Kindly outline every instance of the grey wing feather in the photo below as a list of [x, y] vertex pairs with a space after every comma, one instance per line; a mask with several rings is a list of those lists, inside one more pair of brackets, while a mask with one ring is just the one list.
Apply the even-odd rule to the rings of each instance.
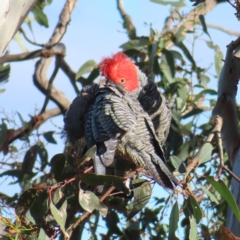
[[74, 99], [66, 113], [64, 119], [64, 131], [63, 131], [66, 136], [68, 141], [72, 144], [74, 145], [76, 141], [80, 139], [85, 136], [85, 127], [86, 115], [89, 110], [90, 107], [93, 103], [95, 99], [95, 95], [99, 89], [99, 85], [95, 84], [83, 87], [78, 96]]
[[102, 88], [99, 92], [95, 102], [94, 102], [91, 115], [89, 115], [93, 134], [93, 138], [97, 146], [97, 153], [105, 166], [109, 166], [113, 161], [115, 155], [115, 151], [117, 147], [119, 137], [123, 135], [126, 132], [131, 130], [137, 120], [131, 110], [126, 106], [126, 102], [121, 97], [116, 95], [116, 89], [113, 93], [110, 88]]
[[146, 85], [145, 83], [145, 85], [140, 93], [138, 98], [140, 103], [145, 111], [148, 113], [152, 121], [157, 135], [162, 144], [164, 144], [167, 138], [169, 131], [171, 123], [172, 114], [167, 100], [163, 94], [161, 92], [155, 83], [149, 80], [148, 81]]

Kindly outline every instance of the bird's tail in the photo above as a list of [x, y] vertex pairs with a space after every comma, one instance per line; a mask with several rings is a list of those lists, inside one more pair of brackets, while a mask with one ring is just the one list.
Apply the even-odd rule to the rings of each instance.
[[145, 162], [149, 172], [158, 183], [164, 187], [172, 189], [174, 189], [174, 185], [180, 185], [179, 181], [178, 180], [172, 173], [164, 162], [158, 156], [148, 155], [148, 157], [145, 157]]

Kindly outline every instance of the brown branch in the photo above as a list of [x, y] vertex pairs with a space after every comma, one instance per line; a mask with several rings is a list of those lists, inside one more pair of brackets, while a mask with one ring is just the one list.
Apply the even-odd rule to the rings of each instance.
[[[167, 31], [167, 30], [162, 32], [162, 36], [166, 34], [171, 33], [171, 35], [176, 35], [180, 28], [183, 27], [184, 27], [184, 29], [181, 33], [185, 35], [187, 34], [187, 31], [191, 29], [195, 24], [195, 23], [199, 22], [199, 16], [201, 15], [205, 15], [214, 9], [218, 2], [215, 0], [209, 0], [196, 7], [191, 11], [190, 11], [188, 15], [182, 19], [179, 23], [173, 30]], [[171, 48], [174, 44], [172, 41], [170, 41], [166, 44], [166, 48], [168, 49]]]
[[224, 32], [230, 35], [239, 36], [240, 36], [240, 32], [230, 30], [222, 27], [218, 25], [212, 24], [208, 24], [210, 23], [206, 24], [207, 26], [207, 27], [216, 29]]
[[49, 41], [45, 46], [46, 47], [50, 47], [57, 43], [61, 40], [65, 33], [68, 25], [71, 19], [71, 15], [73, 10], [75, 6], [77, 1], [75, 0], [66, 0], [66, 2], [60, 15], [59, 20], [52, 36]]
[[124, 9], [123, 5], [123, 1], [121, 0], [117, 0], [117, 9], [118, 9], [123, 20], [123, 27], [127, 30], [129, 38], [132, 39], [133, 39], [137, 38], [136, 31], [136, 29], [134, 25], [130, 16], [131, 15], [128, 15]]
[[223, 164], [222, 169], [225, 170], [227, 172], [235, 179], [239, 182], [240, 182], [240, 178], [239, 178], [229, 169], [224, 165]]
[[3, 151], [5, 155], [6, 154], [8, 153], [8, 149], [9, 145], [10, 144], [17, 139], [23, 138], [31, 132], [36, 129], [40, 127], [40, 125], [41, 125], [50, 118], [51, 118], [60, 114], [61, 112], [62, 111], [58, 108], [52, 108], [54, 109], [47, 110], [44, 112], [35, 116], [33, 116], [31, 120], [24, 126], [16, 130], [12, 129], [8, 129], [3, 143], [0, 147], [0, 151]]
[[[52, 46], [60, 41], [64, 35], [66, 31], [68, 25], [70, 21], [71, 14], [76, 3], [76, 0], [66, 0], [66, 2], [60, 15], [59, 20], [53, 34], [49, 41], [45, 46], [48, 47]], [[34, 83], [39, 90], [45, 94], [47, 93], [48, 85], [47, 71], [51, 62], [52, 58], [46, 58], [42, 57], [36, 64], [36, 67], [35, 72], [33, 78]], [[54, 101], [59, 107], [62, 111], [63, 112], [65, 112], [68, 108], [70, 104], [70, 102], [63, 93], [54, 86], [52, 86], [52, 90], [50, 95], [50, 99]]]
[[[85, 219], [91, 214], [90, 212], [86, 212], [80, 216], [75, 223], [68, 228], [66, 232], [71, 236], [73, 230]], [[144, 169], [145, 168], [142, 167], [138, 168], [130, 173], [124, 177], [126, 180], [132, 177], [140, 172], [144, 170]], [[108, 197], [115, 188], [114, 186], [111, 186], [106, 192], [104, 195], [99, 198], [99, 201], [102, 202]]]
[[76, 80], [75, 82], [76, 77], [76, 73], [72, 70], [63, 57], [59, 57], [59, 65], [63, 72], [66, 74], [70, 81], [77, 95], [79, 92], [79, 90], [76, 84]]
[[41, 113], [43, 113], [45, 110], [50, 99], [50, 96], [52, 89], [53, 82], [58, 72], [59, 68], [59, 59], [57, 56], [55, 62], [55, 67], [53, 72], [49, 80], [48, 85], [47, 91], [46, 93], [46, 97], [42, 108], [40, 112]]
[[162, 31], [165, 32], [169, 31], [173, 22], [174, 19], [180, 19], [179, 10], [182, 8], [180, 7], [175, 7], [174, 9], [170, 10], [171, 12], [170, 16], [169, 16], [166, 18], [164, 26]]
[[40, 44], [35, 42], [30, 39], [29, 39], [27, 35], [23, 29], [24, 28], [20, 28], [19, 30], [20, 34], [21, 32], [22, 34], [27, 41], [32, 44], [36, 46], [43, 47], [46, 45], [44, 44]]
[[58, 48], [53, 48], [51, 49], [44, 49], [36, 50], [32, 52], [28, 52], [19, 54], [15, 54], [9, 55], [11, 54], [5, 54], [4, 56], [0, 57], [0, 64], [2, 64], [6, 62], [11, 62], [28, 60], [33, 59], [39, 57], [44, 57], [46, 58], [51, 57], [55, 55], [65, 55], [65, 52], [63, 52]]

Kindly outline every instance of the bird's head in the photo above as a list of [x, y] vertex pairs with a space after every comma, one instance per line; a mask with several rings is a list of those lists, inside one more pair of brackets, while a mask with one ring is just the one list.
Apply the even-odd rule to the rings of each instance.
[[102, 76], [106, 77], [108, 80], [113, 82], [123, 87], [126, 92], [131, 92], [138, 89], [139, 87], [138, 71], [137, 68], [131, 60], [131, 59], [127, 57], [128, 56], [121, 52], [119, 52], [108, 58], [103, 58], [99, 65], [99, 70]]

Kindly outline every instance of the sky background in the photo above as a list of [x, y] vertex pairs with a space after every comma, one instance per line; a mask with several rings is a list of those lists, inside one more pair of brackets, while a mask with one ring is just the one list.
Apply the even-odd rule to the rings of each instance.
[[[76, 7], [73, 12], [71, 20], [66, 33], [62, 41], [66, 46], [67, 55], [64, 57], [73, 70], [77, 72], [80, 66], [90, 59], [94, 60], [98, 63], [103, 56], [107, 56], [120, 50], [119, 46], [129, 40], [122, 26], [122, 20], [116, 6], [116, 1], [112, 0], [84, 0], [78, 2]], [[11, 116], [15, 116], [16, 111], [20, 112], [25, 121], [30, 121], [29, 114], [33, 115], [37, 113], [36, 109], [40, 110], [45, 98], [43, 94], [33, 85], [32, 76], [34, 72], [34, 66], [38, 59], [15, 63], [11, 63], [11, 72], [9, 82], [0, 87], [7, 91], [0, 95], [0, 111], [4, 110]], [[154, 30], [161, 31], [165, 19], [169, 14], [170, 6], [165, 6], [151, 2], [148, 0], [124, 0], [125, 11], [130, 15], [137, 30], [137, 36], [149, 36], [150, 24]], [[48, 41], [56, 25], [62, 8], [65, 2], [64, 0], [56, 0], [44, 9], [49, 19], [49, 28], [39, 27], [37, 23], [33, 23], [34, 35], [25, 27], [29, 37], [40, 43], [44, 43]], [[236, 31], [240, 31], [239, 24], [234, 14], [235, 10], [227, 2], [219, 5], [205, 17], [206, 22], [219, 25], [225, 28]], [[214, 52], [208, 48], [204, 40], [209, 40], [208, 35], [203, 35], [196, 43], [195, 56], [196, 62], [202, 67], [209, 67], [213, 62]], [[214, 43], [220, 46], [224, 56], [226, 51], [226, 45], [237, 38], [220, 31], [208, 28], [209, 32]], [[76, 95], [64, 74], [60, 70], [53, 84], [63, 91], [71, 101]], [[39, 132], [50, 130], [56, 125], [56, 131], [60, 132], [63, 125], [63, 115], [53, 119], [40, 127]], [[54, 136], [59, 144], [48, 144], [47, 148], [49, 152], [49, 160], [54, 155], [63, 151], [64, 145], [64, 140], [60, 138], [60, 134]], [[16, 185], [6, 185], [11, 179], [2, 179], [0, 179], [0, 186], [1, 192], [6, 191], [10, 196], [20, 188]], [[8, 49], [11, 54], [22, 53], [19, 45], [13, 40], [10, 44]], [[187, 1], [185, 6], [181, 12], [187, 13], [193, 8], [191, 2]], [[217, 90], [217, 78], [211, 77], [211, 88]], [[154, 189], [156, 195], [166, 194], [162, 188], [156, 187]], [[25, 43], [29, 51], [39, 49], [26, 43]], [[215, 76], [214, 66], [209, 69], [209, 75]], [[48, 108], [56, 107], [54, 103], [49, 103]], [[52, 66], [47, 73], [51, 76]], [[16, 122], [20, 125], [20, 121], [16, 118]], [[0, 112], [0, 118], [5, 116]], [[191, 40], [189, 40], [189, 47], [191, 47]], [[210, 118], [210, 114], [204, 116]], [[1, 160], [4, 155], [0, 155]]]

